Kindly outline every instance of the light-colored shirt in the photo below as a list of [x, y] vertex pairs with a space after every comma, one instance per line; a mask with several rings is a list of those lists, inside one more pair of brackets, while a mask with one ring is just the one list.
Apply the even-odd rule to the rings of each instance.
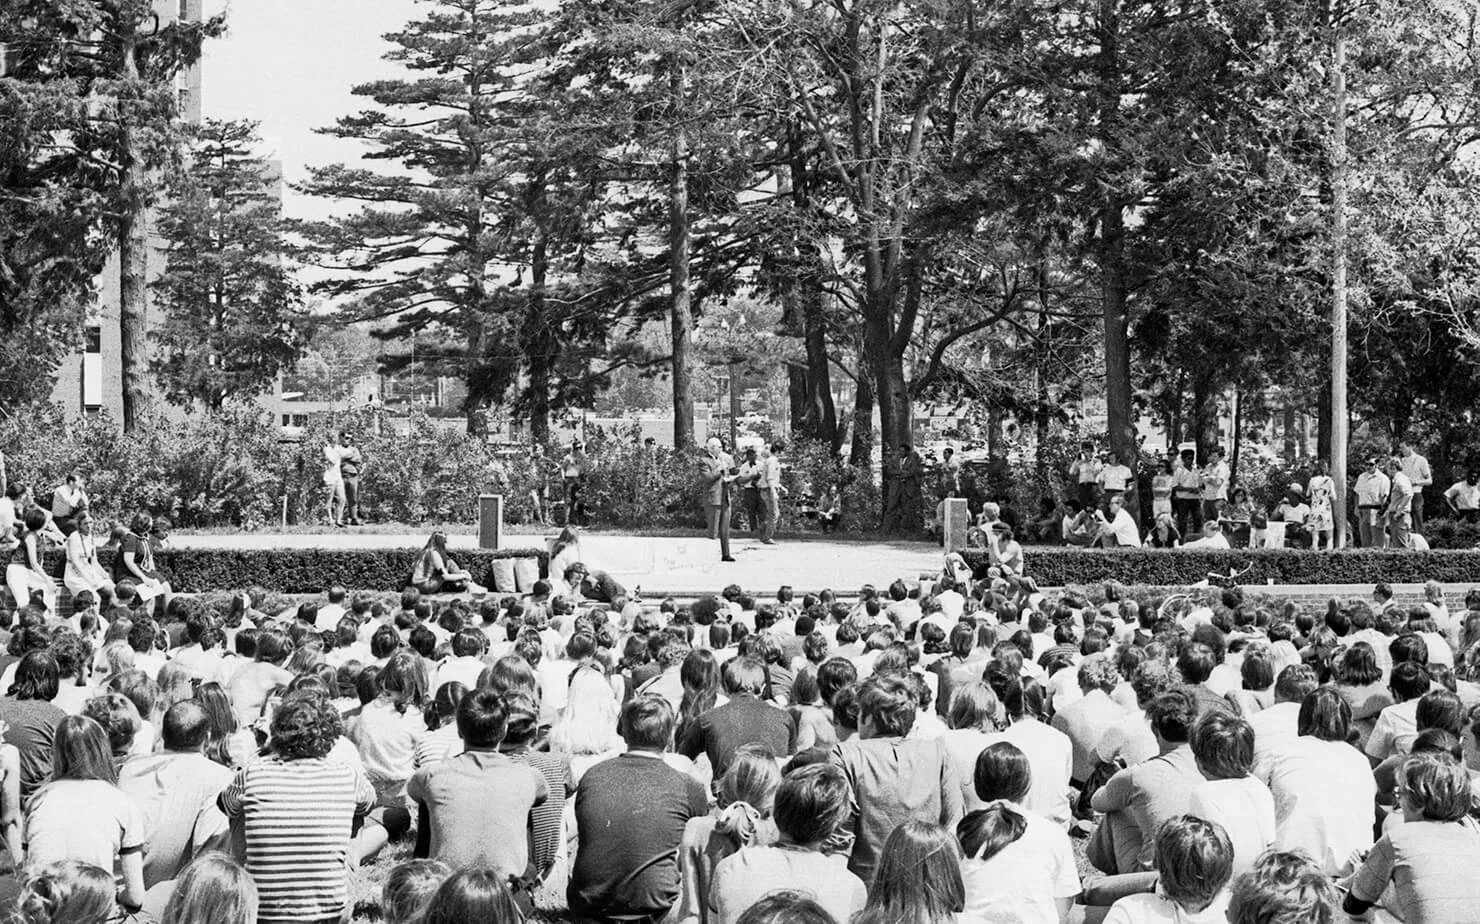
[[1445, 496], [1458, 510], [1480, 510], [1480, 484], [1472, 485], [1465, 480], [1460, 480], [1445, 491]]
[[1281, 850], [1302, 849], [1320, 863], [1327, 875], [1336, 875], [1357, 851], [1369, 848], [1373, 841], [1372, 810], [1377, 791], [1369, 763], [1360, 751], [1343, 741], [1325, 741], [1312, 736], [1301, 736], [1286, 744], [1272, 757], [1271, 790], [1275, 800], [1277, 833], [1275, 846]]
[[1234, 847], [1233, 871], [1236, 876], [1250, 869], [1259, 855], [1274, 842], [1277, 833], [1274, 802], [1270, 789], [1261, 781], [1251, 776], [1238, 779], [1208, 780], [1193, 789], [1188, 802], [1188, 814], [1221, 825]]
[[961, 869], [965, 890], [965, 911], [959, 920], [989, 924], [1058, 924], [1059, 918], [1055, 900], [1077, 897], [1081, 886], [1070, 842], [1064, 828], [1022, 808], [1026, 823], [1022, 836], [989, 859], [964, 858]]
[[1411, 454], [1400, 458], [1400, 469], [1415, 487], [1423, 487], [1433, 483], [1432, 474], [1428, 460], [1423, 456], [1415, 452]]
[[144, 816], [135, 800], [117, 787], [104, 781], [63, 779], [49, 783], [36, 792], [27, 807], [24, 822], [24, 838], [27, 865], [37, 867], [63, 860], [74, 860], [112, 872], [121, 853], [141, 850], [147, 834]]
[[1122, 509], [1116, 512], [1115, 517], [1106, 523], [1106, 529], [1114, 538], [1116, 547], [1125, 547], [1140, 548], [1141, 542], [1138, 527], [1128, 511]]
[[1098, 480], [1102, 487], [1107, 491], [1116, 491], [1123, 492], [1127, 490], [1134, 476], [1130, 468], [1121, 464], [1116, 463], [1104, 467], [1101, 471]]
[[1384, 505], [1391, 488], [1391, 482], [1387, 475], [1381, 472], [1364, 471], [1357, 478], [1355, 491], [1358, 506], [1372, 507]]
[[1422, 821], [1406, 822], [1392, 828], [1375, 844], [1351, 882], [1351, 895], [1364, 902], [1377, 902], [1391, 882], [1394, 907], [1391, 911], [1410, 924], [1467, 924], [1476, 920], [1476, 909], [1480, 904], [1480, 879], [1471, 872], [1480, 862], [1480, 833], [1468, 818], [1458, 822]]
[[229, 833], [227, 820], [217, 806], [218, 797], [234, 780], [234, 772], [198, 753], [163, 752], [158, 754], [128, 760], [119, 772], [119, 788], [136, 802], [142, 812], [148, 832], [144, 862], [145, 888], [177, 878], [197, 855], [205, 850], [226, 846]]
[[1067, 824], [1070, 818], [1069, 785], [1073, 763], [1073, 747], [1067, 735], [1035, 719], [1025, 718], [1014, 723], [1002, 733], [1002, 739], [1016, 745], [1027, 757], [1033, 770], [1029, 793], [1023, 804], [1026, 808], [1059, 823]]
[[766, 455], [761, 462], [761, 475], [759, 486], [763, 489], [776, 489], [781, 486], [782, 468], [780, 460], [773, 455]]
[[799, 892], [819, 903], [836, 921], [846, 922], [865, 907], [867, 893], [863, 881], [847, 870], [845, 859], [780, 844], [772, 846], [749, 846], [722, 860], [716, 865], [708, 899], [712, 921], [718, 924], [734, 924], [745, 911], [766, 895], [779, 890]]
[[1220, 460], [1205, 467], [1202, 474], [1202, 496], [1204, 500], [1226, 500], [1228, 496], [1228, 484], [1230, 477], [1230, 468], [1228, 463]]

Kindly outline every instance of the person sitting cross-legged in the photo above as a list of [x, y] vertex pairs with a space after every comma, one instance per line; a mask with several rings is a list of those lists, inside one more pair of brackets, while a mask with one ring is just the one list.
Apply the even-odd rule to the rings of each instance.
[[1159, 882], [1155, 893], [1129, 895], [1117, 901], [1106, 916], [1104, 924], [1225, 924], [1229, 894], [1226, 888], [1232, 878], [1233, 848], [1225, 832], [1217, 824], [1191, 816], [1179, 816], [1164, 823], [1157, 833], [1155, 841]]

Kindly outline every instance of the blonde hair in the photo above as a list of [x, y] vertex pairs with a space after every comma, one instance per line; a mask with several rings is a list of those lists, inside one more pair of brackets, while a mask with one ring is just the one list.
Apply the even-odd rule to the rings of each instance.
[[441, 861], [422, 859], [405, 861], [392, 869], [387, 877], [382, 891], [381, 906], [381, 915], [386, 924], [409, 924], [420, 917], [440, 887], [452, 874], [452, 869]]
[[618, 702], [604, 671], [596, 661], [586, 661], [575, 668], [569, 681], [568, 698], [550, 735], [550, 750], [572, 755], [600, 754], [611, 750], [616, 741], [614, 731], [618, 725]]
[[258, 912], [258, 897], [256, 885], [243, 868], [223, 853], [207, 852], [196, 858], [182, 874], [162, 913], [161, 924], [256, 924]]
[[36, 869], [25, 879], [16, 902], [15, 921], [19, 924], [93, 924], [110, 919], [116, 912], [116, 886], [111, 873], [95, 866], [64, 860]]

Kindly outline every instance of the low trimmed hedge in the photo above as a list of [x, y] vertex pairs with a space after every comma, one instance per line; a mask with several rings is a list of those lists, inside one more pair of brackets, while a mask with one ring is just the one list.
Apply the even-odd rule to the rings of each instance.
[[[1223, 574], [1254, 566], [1237, 580], [1244, 585], [1264, 584], [1272, 579], [1275, 584], [1339, 584], [1414, 583], [1432, 580], [1448, 583], [1480, 582], [1480, 550], [1442, 550], [1427, 552], [1367, 550], [1328, 552], [1289, 549], [1215, 551], [1139, 549], [1091, 550], [1050, 547], [1024, 547], [1026, 570], [1042, 587], [1115, 581], [1123, 584], [1190, 585], [1207, 579], [1209, 572]], [[979, 574], [987, 568], [987, 553], [980, 548], [961, 551], [967, 563]]]
[[[265, 550], [179, 549], [156, 554], [156, 566], [170, 578], [174, 590], [190, 593], [240, 589], [258, 584], [278, 593], [319, 593], [336, 584], [352, 590], [401, 590], [421, 550], [417, 549], [289, 549]], [[548, 554], [541, 549], [522, 548], [494, 550], [457, 550], [454, 559], [480, 583], [492, 588], [491, 566], [495, 560], [538, 559], [541, 578], [548, 574]], [[49, 574], [60, 575], [64, 560], [60, 552], [46, 555]], [[111, 568], [112, 550], [99, 550], [99, 559], [105, 568]]]

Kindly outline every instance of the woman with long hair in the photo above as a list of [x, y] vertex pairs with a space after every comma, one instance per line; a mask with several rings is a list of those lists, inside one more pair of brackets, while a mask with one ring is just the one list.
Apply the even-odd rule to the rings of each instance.
[[26, 653], [18, 663], [14, 681], [0, 702], [0, 724], [9, 729], [5, 737], [18, 751], [20, 769], [19, 776], [21, 802], [27, 802], [36, 790], [52, 778], [54, 732], [66, 717], [66, 713], [52, 702], [60, 690], [60, 675], [58, 663], [48, 651], [40, 650]]
[[402, 650], [392, 655], [378, 676], [380, 691], [376, 698], [363, 706], [360, 715], [351, 725], [349, 737], [357, 746], [367, 775], [376, 788], [380, 806], [388, 808], [405, 808], [405, 785], [414, 771], [415, 744], [428, 731], [423, 711], [427, 697], [427, 680], [424, 661], [414, 652]]
[[486, 594], [486, 589], [474, 582], [470, 573], [460, 567], [448, 552], [446, 534], [436, 530], [431, 535], [413, 567], [409, 583], [423, 594], [452, 593], [467, 592], [477, 595]]
[[86, 717], [75, 716], [64, 719], [57, 729], [54, 744], [52, 780], [36, 792], [29, 802], [23, 839], [30, 867], [69, 859], [110, 870], [119, 867], [122, 874], [122, 899], [126, 906], [137, 907], [144, 901], [143, 846], [147, 834], [144, 815], [135, 801], [119, 789], [107, 735], [97, 723]]
[[776, 758], [765, 746], [744, 744], [736, 752], [720, 783], [718, 805], [710, 814], [690, 819], [685, 828], [679, 854], [683, 887], [681, 920], [697, 916], [702, 924], [710, 922], [709, 899], [714, 872], [718, 863], [745, 847], [774, 844], [780, 835], [772, 818], [775, 796], [783, 779]]
[[455, 719], [457, 709], [468, 689], [463, 683], [450, 681], [441, 685], [423, 711], [423, 716], [428, 732], [416, 744], [413, 757], [413, 765], [418, 770], [462, 753], [463, 745]]
[[686, 727], [704, 713], [728, 700], [720, 694], [721, 682], [719, 665], [712, 652], [704, 649], [695, 649], [686, 656], [680, 667], [680, 675], [683, 691], [678, 712], [676, 738], [682, 741]]
[[64, 585], [74, 597], [83, 590], [91, 591], [103, 603], [104, 609], [111, 602], [115, 588], [113, 580], [98, 560], [96, 542], [92, 532], [93, 521], [90, 513], [84, 508], [76, 516], [74, 522], [76, 528], [69, 534], [65, 545], [66, 559], [63, 576]]
[[961, 872], [962, 856], [955, 838], [939, 825], [912, 818], [899, 825], [890, 835], [883, 846], [865, 907], [853, 920], [851, 924], [953, 924], [965, 909], [966, 894]]
[[581, 550], [579, 536], [575, 528], [566, 525], [551, 544], [548, 571], [553, 585], [558, 579], [563, 585], [563, 577], [568, 566], [581, 561]]
[[112, 872], [92, 865], [65, 860], [32, 869], [25, 876], [15, 906], [14, 924], [105, 924], [114, 920], [118, 913], [116, 897], [117, 888]]
[[481, 924], [520, 924], [524, 919], [509, 890], [504, 877], [489, 869], [465, 869], [454, 874], [435, 892], [419, 920], [421, 924], [467, 924], [472, 921]]
[[208, 717], [209, 733], [204, 753], [206, 757], [226, 767], [235, 769], [245, 765], [257, 752], [257, 744], [255, 736], [251, 731], [240, 728], [236, 713], [224, 688], [217, 682], [206, 682], [196, 688], [194, 698], [204, 709]]
[[34, 594], [39, 594], [48, 614], [56, 614], [56, 594], [54, 582], [46, 572], [42, 552], [42, 532], [47, 523], [46, 513], [39, 508], [32, 508], [23, 515], [17, 537], [18, 543], [9, 552], [5, 576], [6, 583], [15, 601], [17, 610], [25, 609]]
[[1333, 672], [1334, 690], [1351, 710], [1351, 725], [1357, 736], [1357, 748], [1364, 748], [1382, 711], [1393, 704], [1394, 700], [1372, 646], [1366, 642], [1358, 642], [1341, 651]]
[[160, 918], [160, 924], [256, 924], [258, 913], [258, 895], [255, 883], [242, 867], [225, 854], [213, 851], [202, 854], [192, 861], [177, 881]]
[[602, 666], [592, 659], [580, 663], [572, 673], [566, 703], [549, 734], [549, 750], [570, 759], [572, 779], [578, 780], [583, 772], [601, 759], [624, 749], [624, 741], [617, 732], [619, 705]]

